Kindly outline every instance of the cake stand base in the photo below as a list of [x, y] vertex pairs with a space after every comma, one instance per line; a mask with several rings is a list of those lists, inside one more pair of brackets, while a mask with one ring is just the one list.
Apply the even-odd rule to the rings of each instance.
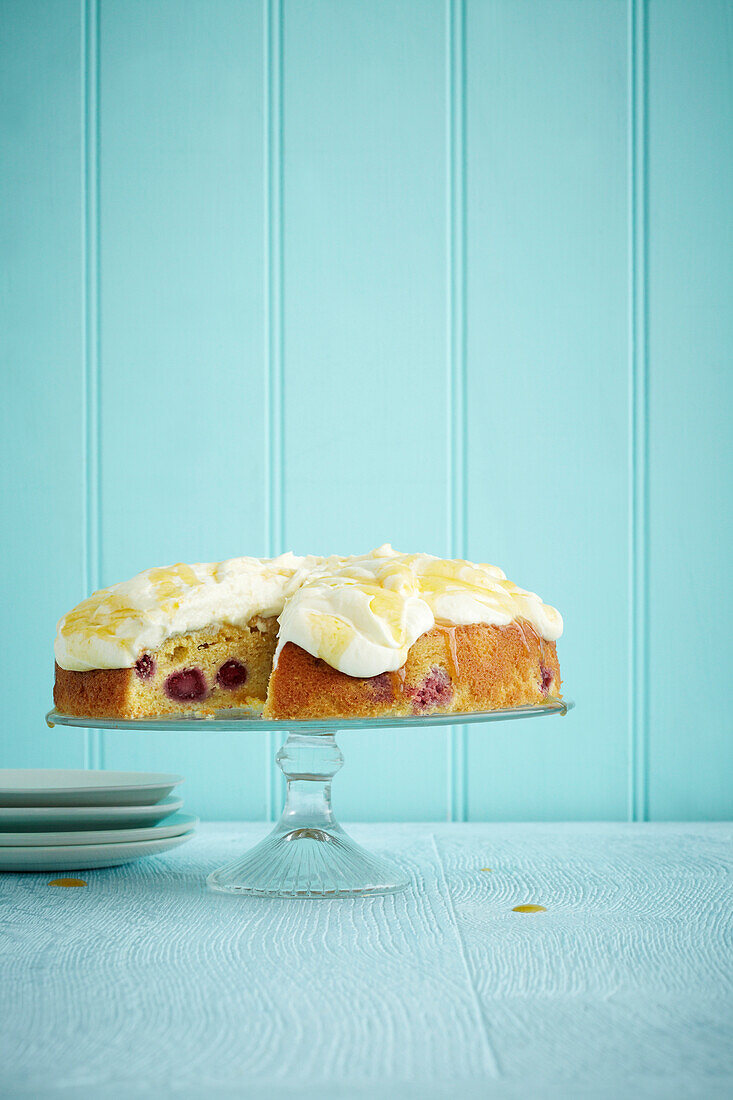
[[302, 898], [338, 898], [391, 893], [404, 889], [409, 882], [394, 865], [371, 854], [353, 841], [337, 824], [330, 830], [307, 828], [284, 831], [279, 826], [265, 839], [240, 859], [210, 874], [206, 882], [212, 890], [224, 893], [265, 897]]
[[217, 892], [249, 896], [293, 898], [339, 898], [394, 893], [409, 885], [409, 877], [391, 863], [371, 854], [353, 841], [335, 820], [331, 806], [331, 780], [344, 761], [332, 732], [311, 730], [307, 734], [291, 732], [275, 759], [287, 778], [287, 796], [283, 815], [271, 833], [240, 859], [211, 873], [207, 880], [208, 887]]

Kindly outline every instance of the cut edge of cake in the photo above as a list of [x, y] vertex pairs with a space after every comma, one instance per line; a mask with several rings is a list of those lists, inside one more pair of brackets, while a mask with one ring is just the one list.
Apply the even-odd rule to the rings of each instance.
[[60, 713], [80, 716], [133, 719], [171, 716], [181, 714], [211, 717], [220, 709], [239, 708], [263, 709], [277, 642], [277, 618], [254, 617], [246, 627], [227, 625], [194, 631], [169, 638], [159, 649], [142, 654], [131, 668], [74, 671], [55, 666], [54, 704]]

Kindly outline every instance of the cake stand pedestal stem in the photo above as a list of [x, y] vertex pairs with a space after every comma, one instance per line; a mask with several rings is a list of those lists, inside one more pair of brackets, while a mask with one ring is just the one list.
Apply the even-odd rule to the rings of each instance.
[[392, 864], [369, 853], [350, 838], [334, 818], [331, 802], [331, 781], [345, 761], [332, 732], [309, 729], [309, 733], [291, 732], [276, 755], [276, 761], [287, 778], [287, 796], [282, 816], [270, 834], [242, 858], [212, 873], [207, 880], [210, 888], [218, 892], [271, 897], [314, 898], [349, 897], [397, 892], [408, 885], [409, 877]]
[[303, 828], [326, 830], [337, 826], [331, 804], [331, 781], [338, 770], [343, 766], [344, 758], [332, 733], [299, 735], [291, 733], [276, 755], [276, 761], [288, 781], [285, 806], [277, 828], [291, 834]]

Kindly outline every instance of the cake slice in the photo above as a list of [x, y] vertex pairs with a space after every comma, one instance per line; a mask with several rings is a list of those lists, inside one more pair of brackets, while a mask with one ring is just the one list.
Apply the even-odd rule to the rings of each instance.
[[227, 561], [148, 570], [129, 581], [98, 591], [59, 621], [55, 647], [56, 661], [54, 703], [59, 712], [80, 716], [134, 719], [180, 714], [211, 716], [219, 709], [249, 707], [263, 708], [277, 640], [278, 618], [289, 590], [298, 583], [299, 573], [316, 561], [288, 554], [275, 559], [238, 558]]
[[227, 708], [263, 708], [277, 641], [277, 618], [255, 616], [244, 626], [228, 624], [191, 631], [171, 637], [155, 650], [143, 652], [131, 668], [99, 669], [80, 671], [65, 669], [56, 664], [54, 704], [61, 713], [94, 717], [116, 717], [136, 719], [186, 713], [205, 717]]

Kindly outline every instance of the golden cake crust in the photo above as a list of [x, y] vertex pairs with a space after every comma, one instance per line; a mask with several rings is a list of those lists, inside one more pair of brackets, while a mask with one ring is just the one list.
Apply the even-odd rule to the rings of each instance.
[[133, 674], [133, 669], [90, 670], [85, 673], [63, 669], [55, 662], [55, 680], [53, 694], [55, 708], [61, 713], [69, 715], [95, 717], [128, 717], [126, 703]]
[[538, 704], [559, 696], [561, 681], [555, 643], [542, 639], [531, 624], [521, 619], [506, 626], [479, 624], [451, 627], [435, 627], [421, 636], [410, 649], [405, 665], [399, 671], [365, 679], [349, 677], [289, 641], [282, 649], [270, 681], [264, 716], [270, 718], [303, 720], [330, 717], [354, 717], [403, 716], [412, 714], [472, 712]]
[[[403, 668], [367, 679], [348, 676], [289, 641], [282, 649], [276, 668], [272, 669], [277, 636], [277, 619], [253, 620], [246, 628], [229, 626], [176, 636], [148, 656], [151, 670], [123, 669], [72, 671], [55, 666], [54, 703], [59, 712], [79, 716], [136, 719], [185, 713], [208, 717], [221, 708], [264, 706], [264, 717], [275, 719], [301, 719], [405, 716], [414, 714], [463, 713], [538, 704], [560, 695], [561, 679], [555, 643], [544, 640], [528, 622], [520, 619], [506, 626], [479, 624], [451, 627], [436, 626], [421, 636], [410, 649]], [[169, 693], [170, 678], [195, 672], [205, 686], [202, 697], [188, 699], [172, 698]], [[234, 687], [222, 687], [220, 672], [231, 661], [246, 669], [246, 682]]]

